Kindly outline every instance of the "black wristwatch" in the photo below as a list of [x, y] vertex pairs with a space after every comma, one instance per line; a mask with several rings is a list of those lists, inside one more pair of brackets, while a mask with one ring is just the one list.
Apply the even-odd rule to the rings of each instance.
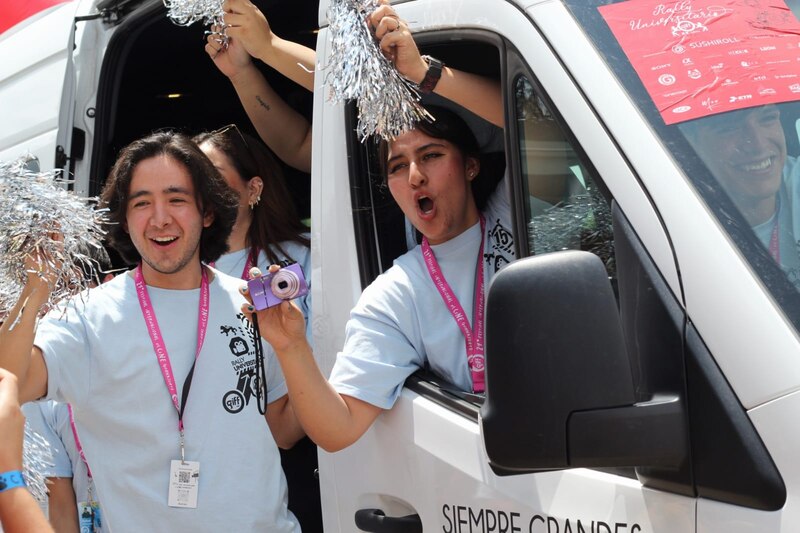
[[428, 64], [428, 69], [423, 79], [419, 85], [419, 91], [423, 94], [428, 94], [432, 92], [440, 79], [444, 65], [440, 60], [427, 55], [421, 56]]

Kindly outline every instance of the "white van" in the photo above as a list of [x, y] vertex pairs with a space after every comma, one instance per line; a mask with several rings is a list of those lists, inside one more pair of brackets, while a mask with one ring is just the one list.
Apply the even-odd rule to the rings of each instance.
[[[794, 532], [800, 530], [800, 423], [800, 294], [797, 289], [797, 238], [784, 248], [783, 233], [794, 233], [794, 218], [773, 243], [770, 230], [792, 213], [793, 170], [786, 172], [781, 205], [765, 240], [720, 169], [726, 165], [749, 172], [766, 185], [773, 165], [792, 167], [798, 156], [800, 26], [795, 11], [780, 2], [690, 0], [666, 3], [653, 0], [412, 0], [394, 5], [415, 32], [422, 50], [452, 66], [498, 78], [503, 82], [507, 128], [498, 134], [506, 165], [514, 221], [509, 243], [521, 259], [502, 270], [491, 284], [487, 306], [487, 398], [461, 393], [424, 371], [409, 379], [399, 401], [355, 445], [334, 454], [319, 454], [325, 531], [504, 533]], [[63, 4], [0, 37], [0, 52], [28, 58], [0, 64], [0, 115], [14, 119], [0, 121], [0, 159], [30, 148], [45, 168], [57, 163], [75, 174], [77, 190], [96, 195], [118, 147], [152, 128], [175, 126], [192, 130], [242, 120], [237, 100], [202, 52], [202, 30], [170, 27], [159, 1], [80, 1]], [[378, 176], [375, 145], [357, 142], [354, 106], [327, 104], [320, 74], [312, 104], [277, 78], [270, 78], [302, 112], [313, 112], [314, 131], [310, 199], [312, 224], [315, 351], [321, 366], [328, 371], [343, 343], [345, 322], [362, 289], [415, 241]], [[746, 131], [748, 145], [763, 144], [761, 154], [742, 161], [719, 149], [720, 168], [697, 150], [702, 141], [727, 138], [757, 126], [781, 137], [767, 142]], [[263, 7], [276, 33], [299, 41], [315, 39], [292, 22], [309, 9], [298, 2], [266, 2]], [[318, 62], [322, 70], [329, 53], [325, 0], [319, 6]], [[44, 51], [41, 29], [47, 27], [67, 41], [73, 26], [75, 46]], [[754, 126], [742, 110], [764, 105], [770, 116]]]

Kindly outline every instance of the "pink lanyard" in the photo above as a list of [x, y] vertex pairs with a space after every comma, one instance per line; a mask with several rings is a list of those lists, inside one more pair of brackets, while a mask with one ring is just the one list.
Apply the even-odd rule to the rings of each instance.
[[484, 372], [485, 367], [484, 348], [484, 291], [483, 256], [485, 229], [485, 220], [482, 214], [480, 218], [481, 242], [477, 260], [473, 321], [473, 327], [470, 328], [466, 315], [456, 296], [447, 282], [426, 237], [422, 237], [422, 254], [430, 276], [448, 309], [455, 320], [465, 339], [467, 359], [472, 379], [474, 392], [479, 393], [485, 391]]
[[776, 222], [773, 228], [770, 241], [769, 248], [770, 253], [775, 261], [780, 265], [780, 258], [779, 235], [779, 212], [776, 215]]
[[[241, 279], [246, 281], [250, 279], [249, 274], [250, 270], [253, 266], [252, 257], [253, 255], [257, 256], [258, 254], [257, 250], [251, 250], [247, 252], [245, 265], [241, 275]], [[213, 268], [215, 268], [215, 261], [208, 264]]]
[[195, 365], [200, 353], [204, 340], [208, 323], [209, 303], [209, 284], [206, 270], [201, 265], [202, 273], [199, 307], [197, 342], [195, 360], [184, 384], [181, 405], [179, 405], [176, 385], [169, 358], [142, 274], [141, 262], [135, 272], [135, 283], [137, 294], [142, 312], [164, 380], [178, 414], [178, 427], [180, 434], [181, 460], [184, 460], [184, 427], [182, 419], [188, 398], [188, 394]]
[[84, 453], [77, 431], [75, 423], [74, 418], [73, 410], [70, 404], [67, 405], [68, 409], [71, 431], [72, 431], [76, 448], [82, 461], [86, 465], [87, 471], [87, 475], [90, 481], [92, 478], [92, 474]]

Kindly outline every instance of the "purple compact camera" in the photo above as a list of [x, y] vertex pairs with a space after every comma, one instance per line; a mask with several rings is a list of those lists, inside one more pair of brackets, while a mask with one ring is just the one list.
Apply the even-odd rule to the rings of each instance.
[[296, 263], [280, 269], [273, 274], [267, 273], [260, 277], [248, 281], [248, 290], [252, 298], [253, 304], [256, 310], [262, 310], [279, 304], [284, 301], [301, 297], [308, 294], [308, 286], [301, 266]]

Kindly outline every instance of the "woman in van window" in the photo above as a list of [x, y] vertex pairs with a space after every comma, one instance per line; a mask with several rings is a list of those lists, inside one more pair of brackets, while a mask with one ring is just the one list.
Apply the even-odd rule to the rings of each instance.
[[[308, 229], [300, 220], [287, 187], [280, 167], [270, 151], [260, 141], [241, 131], [233, 124], [218, 130], [197, 135], [194, 139], [239, 197], [239, 212], [228, 242], [229, 251], [218, 259], [213, 266], [226, 274], [247, 279], [251, 267], [256, 266], [265, 272], [270, 264], [288, 265], [296, 262], [301, 265], [309, 283], [311, 270]], [[308, 438], [303, 438], [289, 450], [281, 450], [281, 462], [286, 476], [289, 493], [288, 506], [300, 522], [303, 530], [322, 531], [319, 487], [315, 472], [317, 465], [317, 448]], [[305, 324], [306, 339], [311, 343], [311, 295], [297, 299]]]
[[[498, 268], [515, 258], [506, 188], [498, 187], [481, 210], [471, 187], [483, 170], [473, 134], [456, 113], [431, 107], [435, 122], [422, 124], [383, 146], [387, 186], [405, 215], [423, 236], [423, 243], [396, 260], [395, 265], [376, 279], [363, 293], [348, 322], [345, 343], [328, 381], [317, 368], [311, 348], [303, 336], [302, 314], [289, 302], [258, 313], [264, 336], [275, 349], [286, 378], [293, 409], [311, 439], [330, 452], [341, 449], [356, 441], [369, 427], [383, 409], [392, 408], [409, 374], [426, 365], [465, 391], [483, 391], [482, 314], [485, 286]], [[370, 21], [382, 48], [407, 78], [425, 84], [430, 71], [429, 62], [422, 58], [405, 24], [388, 5], [378, 8]], [[502, 126], [502, 103], [498, 83], [445, 67], [434, 90], [495, 123]], [[251, 314], [255, 308], [246, 305], [243, 310]]]

